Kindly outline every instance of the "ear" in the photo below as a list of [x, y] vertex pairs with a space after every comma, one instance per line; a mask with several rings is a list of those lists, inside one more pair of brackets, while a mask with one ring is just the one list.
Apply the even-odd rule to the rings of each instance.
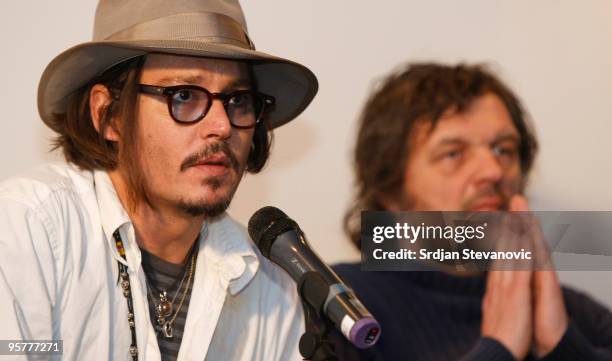
[[[107, 87], [101, 84], [95, 84], [92, 88], [89, 95], [89, 108], [92, 121], [97, 132], [100, 133], [101, 117], [100, 117], [104, 110], [109, 107], [112, 101], [112, 96]], [[119, 141], [119, 135], [116, 131], [114, 126], [111, 123], [110, 126], [105, 127], [104, 132], [104, 139], [111, 141]]]

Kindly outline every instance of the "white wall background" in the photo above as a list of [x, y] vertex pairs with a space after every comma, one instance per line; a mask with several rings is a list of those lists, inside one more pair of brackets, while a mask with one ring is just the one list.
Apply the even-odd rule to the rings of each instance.
[[[350, 158], [357, 116], [373, 82], [401, 63], [410, 60], [487, 62], [512, 86], [524, 101], [534, 120], [541, 147], [530, 190], [532, 207], [537, 209], [566, 210], [612, 210], [612, 146], [609, 142], [612, 126], [612, 3], [608, 0], [502, 0], [440, 0], [322, 1], [242, 0], [251, 36], [259, 49], [304, 63], [319, 77], [320, 90], [312, 105], [294, 122], [277, 130], [271, 162], [261, 175], [246, 177], [231, 208], [232, 213], [245, 223], [253, 212], [263, 205], [276, 205], [299, 222], [322, 257], [329, 263], [359, 259], [358, 253], [352, 249], [341, 230], [341, 218], [350, 198], [352, 181]], [[90, 38], [96, 1], [92, 0], [0, 1], [1, 77], [0, 179], [60, 156], [48, 153], [51, 134], [40, 121], [36, 109], [36, 89], [40, 74], [50, 60], [66, 48]], [[586, 291], [612, 307], [611, 272], [564, 272], [560, 275], [565, 282]]]

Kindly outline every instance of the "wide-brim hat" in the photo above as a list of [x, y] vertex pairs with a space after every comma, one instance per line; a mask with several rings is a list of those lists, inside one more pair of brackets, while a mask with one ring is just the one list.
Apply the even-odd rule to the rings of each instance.
[[93, 40], [70, 48], [53, 59], [43, 72], [38, 89], [38, 109], [42, 119], [51, 129], [58, 131], [64, 127], [57, 116], [66, 113], [69, 96], [115, 65], [130, 59], [150, 53], [162, 53], [236, 60], [249, 62], [259, 91], [277, 98], [275, 104], [266, 117], [272, 129], [292, 120], [304, 110], [316, 94], [318, 85], [315, 75], [306, 67], [292, 61], [257, 51], [248, 35], [246, 24], [242, 10], [237, 0], [101, 0], [96, 10]]

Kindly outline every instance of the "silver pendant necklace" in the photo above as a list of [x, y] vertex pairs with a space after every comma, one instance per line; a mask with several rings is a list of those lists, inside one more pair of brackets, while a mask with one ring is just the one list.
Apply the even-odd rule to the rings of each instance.
[[[150, 295], [155, 307], [156, 319], [156, 332], [161, 333], [164, 337], [169, 339], [173, 338], [173, 324], [181, 309], [192, 281], [195, 264], [195, 253], [193, 252], [191, 256], [191, 260], [187, 270], [184, 273], [180, 283], [171, 301], [168, 298], [167, 290], [157, 290], [159, 299], [155, 299], [153, 290], [151, 288], [150, 282], [147, 276], [147, 287]], [[181, 291], [184, 281], [187, 276], [187, 282], [182, 293], [180, 301], [174, 314], [170, 320], [166, 319], [173, 314], [173, 306], [177, 296]]]

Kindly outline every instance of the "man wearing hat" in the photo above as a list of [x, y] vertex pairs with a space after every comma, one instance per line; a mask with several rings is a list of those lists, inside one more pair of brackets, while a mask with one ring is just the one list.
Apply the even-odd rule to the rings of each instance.
[[38, 89], [38, 107], [42, 120], [57, 133], [54, 146], [62, 150], [68, 164], [46, 165], [0, 184], [0, 292], [2, 296], [0, 340], [63, 340], [63, 360], [299, 360], [298, 341], [304, 327], [301, 306], [292, 279], [261, 256], [242, 227], [225, 213], [244, 172], [258, 173], [268, 158], [272, 129], [291, 121], [303, 111], [318, 90], [315, 74], [300, 64], [256, 51], [247, 33], [244, 16], [237, 1], [100, 0], [96, 13], [93, 41], [78, 45], [57, 56], [44, 70]]

